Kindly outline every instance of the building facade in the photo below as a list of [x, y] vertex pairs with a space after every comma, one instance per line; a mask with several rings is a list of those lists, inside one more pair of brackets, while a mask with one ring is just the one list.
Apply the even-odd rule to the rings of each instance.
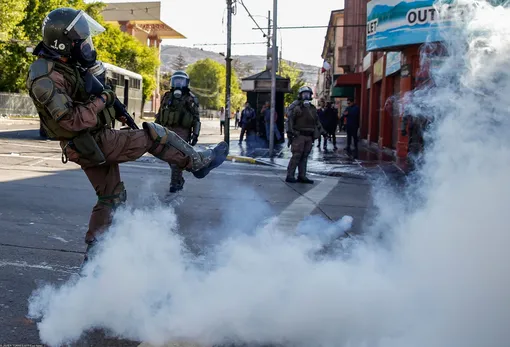
[[343, 101], [347, 98], [353, 98], [360, 104], [362, 97], [362, 81], [363, 59], [365, 55], [366, 27], [366, 4], [368, 0], [345, 0], [342, 19], [336, 29], [338, 42], [335, 49], [335, 57], [334, 61], [335, 71], [332, 76], [332, 83], [331, 94], [337, 105], [341, 110]]
[[430, 82], [430, 74], [433, 69], [439, 66], [446, 53], [441, 44], [441, 36], [438, 26], [440, 17], [433, 5], [436, 0], [426, 0], [400, 3], [393, 0], [372, 0], [367, 4], [366, 19], [366, 49], [368, 53], [364, 58], [363, 73], [362, 119], [361, 136], [370, 144], [382, 149], [389, 149], [399, 158], [406, 158], [413, 143], [420, 140], [415, 137], [409, 137], [408, 125], [402, 121], [407, 116], [405, 104], [412, 90]]
[[344, 23], [344, 10], [336, 10], [331, 12], [330, 19], [324, 42], [322, 54], [321, 55], [324, 61], [324, 67], [319, 70], [318, 83], [316, 97], [317, 99], [332, 100], [335, 98], [333, 84], [334, 76], [343, 73], [343, 70], [337, 63], [339, 55], [339, 48], [344, 45], [343, 25]]
[[[155, 47], [158, 51], [158, 59], [161, 55], [160, 45], [163, 39], [183, 39], [186, 37], [175, 30], [165, 23], [160, 19], [161, 11], [161, 1], [155, 1], [153, 2], [136, 2], [114, 3], [108, 3], [102, 14], [103, 18], [107, 23], [119, 25], [121, 30], [134, 37], [144, 44], [150, 47]], [[155, 72], [156, 80], [156, 87], [151, 100], [146, 101], [144, 111], [149, 114], [156, 113], [160, 102], [160, 92], [159, 87], [160, 83], [160, 70], [159, 66]]]

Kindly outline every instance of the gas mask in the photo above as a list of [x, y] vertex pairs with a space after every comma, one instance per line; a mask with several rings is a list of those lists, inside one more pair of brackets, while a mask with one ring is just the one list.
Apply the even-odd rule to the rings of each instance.
[[180, 89], [176, 89], [175, 91], [174, 89], [173, 96], [176, 98], [181, 98], [182, 94], [182, 91]]
[[76, 41], [71, 51], [71, 58], [82, 66], [82, 67], [87, 69], [95, 65], [97, 56], [97, 53], [94, 47], [91, 36], [85, 40], [81, 41]]
[[308, 101], [308, 104], [311, 99], [311, 93], [306, 91], [301, 93], [301, 98], [304, 102]]

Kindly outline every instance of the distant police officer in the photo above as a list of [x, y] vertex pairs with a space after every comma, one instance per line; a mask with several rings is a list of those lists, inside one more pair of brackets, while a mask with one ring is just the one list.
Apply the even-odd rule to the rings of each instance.
[[[161, 125], [174, 132], [193, 146], [197, 143], [200, 132], [201, 125], [199, 111], [199, 104], [198, 100], [189, 89], [190, 78], [184, 71], [177, 71], [172, 75], [170, 83], [171, 90], [165, 93], [159, 110], [156, 116], [156, 123]], [[182, 169], [177, 164], [170, 164], [171, 170], [170, 192], [173, 193], [183, 189], [184, 181]]]
[[50, 138], [60, 140], [63, 162], [72, 161], [81, 166], [95, 190], [98, 200], [92, 211], [85, 239], [87, 246], [86, 262], [93, 245], [97, 244], [97, 238], [111, 223], [111, 211], [126, 201], [126, 191], [120, 177], [119, 163], [135, 160], [148, 152], [161, 159], [190, 171], [198, 178], [202, 178], [225, 160], [228, 149], [227, 143], [220, 143], [212, 150], [197, 152], [185, 141], [174, 133], [155, 123], [143, 122], [143, 129], [124, 131], [112, 129], [111, 124], [115, 117], [124, 122], [126, 118], [116, 114], [112, 107], [116, 98], [114, 91], [104, 88], [100, 82], [99, 92], [93, 72], [97, 69], [96, 55], [91, 37], [104, 31], [103, 27], [84, 12], [69, 8], [59, 8], [49, 13], [44, 20], [42, 27], [43, 40], [35, 49], [33, 54], [39, 57], [30, 67], [27, 82], [28, 90], [40, 116], [42, 124]]
[[[313, 146], [313, 142], [322, 135], [326, 134], [321, 125], [318, 116], [316, 107], [311, 102], [313, 93], [310, 87], [304, 86], [299, 89], [298, 94], [298, 100], [294, 101], [289, 107], [287, 113], [288, 118], [287, 127], [287, 134], [292, 154], [287, 170], [286, 182], [293, 183], [299, 182], [304, 183], [313, 184], [314, 182], [306, 177], [307, 164], [308, 158]], [[296, 181], [295, 174], [296, 168], [298, 168], [298, 177]]]

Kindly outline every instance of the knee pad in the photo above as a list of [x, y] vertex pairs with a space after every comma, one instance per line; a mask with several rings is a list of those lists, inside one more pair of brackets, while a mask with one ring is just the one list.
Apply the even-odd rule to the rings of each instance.
[[102, 196], [98, 195], [98, 204], [104, 205], [113, 209], [115, 209], [122, 205], [126, 203], [127, 197], [127, 192], [126, 190], [123, 182], [119, 182], [119, 183], [115, 188], [112, 195], [104, 195]]
[[[185, 155], [191, 157], [193, 165], [199, 164], [202, 160], [202, 158], [196, 150], [187, 142], [174, 132], [158, 124], [150, 122], [145, 122], [141, 125], [148, 133], [150, 137], [154, 142], [154, 145], [149, 150], [149, 152], [158, 158], [162, 159], [163, 155], [168, 148], [169, 147], [173, 147]], [[163, 149], [158, 153], [153, 153], [159, 145], [164, 145]]]

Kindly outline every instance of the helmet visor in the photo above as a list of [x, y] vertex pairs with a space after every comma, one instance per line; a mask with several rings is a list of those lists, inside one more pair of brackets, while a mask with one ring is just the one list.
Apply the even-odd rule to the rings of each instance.
[[84, 11], [80, 11], [70, 24], [66, 28], [67, 35], [73, 40], [84, 40], [90, 37], [95, 36], [105, 31], [104, 27], [86, 13]]
[[171, 77], [171, 87], [174, 88], [186, 88], [188, 84], [188, 82], [186, 78], [182, 76]]
[[301, 96], [303, 100], [311, 100], [311, 96], [312, 96], [311, 92], [307, 91], [305, 91], [301, 93]]

